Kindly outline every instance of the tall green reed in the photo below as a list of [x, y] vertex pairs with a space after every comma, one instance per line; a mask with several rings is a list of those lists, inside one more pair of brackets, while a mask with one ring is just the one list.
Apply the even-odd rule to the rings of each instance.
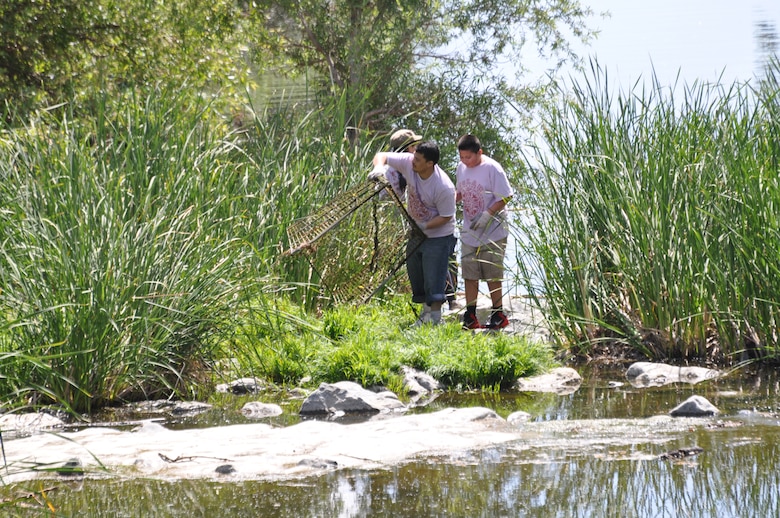
[[11, 325], [0, 336], [0, 355], [4, 376], [0, 383], [5, 398], [16, 404], [58, 403], [77, 413], [115, 400], [183, 393], [194, 388], [190, 377], [209, 359], [214, 335], [229, 320], [234, 294], [256, 281], [247, 275], [250, 254], [237, 230], [246, 215], [241, 198], [242, 171], [229, 161], [233, 144], [212, 126], [208, 105], [183, 95], [155, 92], [144, 98], [129, 98], [110, 105], [104, 98], [101, 115], [92, 120], [70, 120], [67, 109], [46, 114], [23, 131], [5, 132], [0, 155], [0, 170], [3, 176], [0, 269], [0, 308]]
[[0, 203], [0, 241], [0, 305], [5, 324], [0, 333], [1, 393], [15, 405], [58, 403], [77, 413], [121, 399], [183, 395], [199, 390], [198, 376], [204, 375], [213, 356], [231, 354], [225, 348], [237, 330], [277, 323], [279, 337], [301, 322], [268, 300], [283, 294], [311, 308], [320, 303], [313, 267], [303, 259], [286, 257], [286, 226], [364, 178], [377, 144], [370, 137], [351, 143], [343, 135], [347, 118], [343, 103], [306, 111], [283, 106], [253, 114], [249, 124], [228, 126], [203, 98], [184, 89], [178, 92], [158, 91], [110, 99], [99, 96], [93, 104], [95, 117], [77, 118], [66, 105], [41, 113], [22, 129], [6, 130], [0, 135]]
[[541, 286], [531, 287], [535, 297], [543, 297], [558, 336], [589, 355], [602, 339], [627, 343], [650, 357], [712, 357], [738, 359], [746, 352], [774, 356], [778, 345], [773, 326], [777, 318], [777, 255], [780, 250], [774, 209], [780, 196], [776, 178], [776, 118], [772, 116], [777, 83], [771, 75], [760, 92], [736, 83], [730, 86], [697, 83], [683, 87], [681, 98], [676, 84], [667, 90], [655, 81], [648, 87], [635, 86], [631, 92], [613, 94], [606, 74], [594, 64], [591, 78], [575, 85], [569, 101], [558, 106], [547, 118], [544, 145], [534, 157], [536, 197], [535, 229], [531, 246], [539, 261]]

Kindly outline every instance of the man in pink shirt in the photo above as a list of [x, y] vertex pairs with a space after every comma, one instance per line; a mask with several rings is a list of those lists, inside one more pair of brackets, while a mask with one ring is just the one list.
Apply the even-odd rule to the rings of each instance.
[[428, 323], [436, 325], [441, 322], [441, 307], [446, 298], [445, 289], [450, 252], [454, 245], [455, 217], [455, 188], [450, 178], [438, 165], [440, 150], [434, 142], [427, 141], [417, 145], [414, 153], [383, 152], [376, 154], [373, 160], [374, 169], [369, 175], [370, 179], [385, 179], [389, 167], [401, 174], [406, 182], [406, 199], [407, 211], [427, 238], [418, 246], [410, 240], [406, 265], [412, 292], [412, 301], [423, 305], [416, 325]]
[[457, 145], [460, 161], [456, 169], [456, 198], [463, 206], [463, 226], [460, 233], [461, 243], [461, 271], [464, 282], [466, 302], [466, 311], [463, 318], [463, 328], [468, 329], [481, 328], [476, 312], [480, 280], [486, 280], [492, 305], [492, 312], [484, 327], [491, 329], [501, 329], [509, 324], [502, 307], [503, 295], [502, 286], [504, 271], [503, 264], [508, 234], [508, 226], [504, 209], [514, 192], [501, 165], [493, 159], [483, 154], [481, 143], [476, 136], [468, 134], [460, 138]]

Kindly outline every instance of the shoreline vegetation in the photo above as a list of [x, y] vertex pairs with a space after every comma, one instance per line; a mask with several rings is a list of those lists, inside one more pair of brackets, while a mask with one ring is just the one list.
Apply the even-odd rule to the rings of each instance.
[[568, 355], [586, 359], [622, 347], [646, 359], [735, 365], [747, 361], [776, 362], [780, 251], [778, 161], [780, 154], [780, 107], [775, 67], [755, 87], [696, 84], [668, 91], [658, 86], [610, 98], [605, 76], [594, 65], [592, 81], [575, 87], [544, 120], [544, 149], [511, 168], [510, 177], [532, 217], [514, 222], [518, 266], [509, 282], [524, 286], [531, 303], [541, 307], [554, 342], [539, 344], [517, 335], [464, 333], [456, 322], [435, 328], [407, 329], [414, 319], [401, 275], [365, 306], [332, 305], [318, 288], [315, 270], [303, 257], [283, 257], [286, 227], [364, 178], [371, 157], [384, 141], [379, 137], [353, 143], [344, 139], [345, 116], [336, 107], [297, 113], [289, 107], [248, 115], [236, 127], [207, 102], [182, 91], [157, 90], [115, 99], [95, 98], [95, 117], [76, 117], [66, 105], [39, 112], [25, 123], [0, 129], [0, 239], [0, 303], [4, 319], [0, 323], [0, 388], [7, 412], [55, 404], [75, 416], [126, 401], [158, 397], [207, 398], [215, 377], [257, 376], [282, 385], [347, 380], [400, 391], [400, 364], [427, 371], [453, 390], [500, 390], [519, 377], [543, 372]]
[[563, 343], [585, 357], [604, 347], [626, 346], [649, 358], [736, 365], [757, 360], [774, 364], [778, 358], [778, 273], [780, 242], [777, 209], [780, 192], [778, 169], [780, 116], [780, 68], [775, 60], [755, 83], [725, 85], [700, 83], [663, 87], [656, 81], [627, 93], [611, 94], [606, 73], [593, 63], [590, 76], [572, 87], [569, 98], [545, 116], [543, 141], [548, 152], [535, 154], [536, 167], [529, 168], [534, 224], [528, 248], [540, 270], [534, 277], [542, 279], [541, 285], [529, 293], [545, 295], [547, 321]]

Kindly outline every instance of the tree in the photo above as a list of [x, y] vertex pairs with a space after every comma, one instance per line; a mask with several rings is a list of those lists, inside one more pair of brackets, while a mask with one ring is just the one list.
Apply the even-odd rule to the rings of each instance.
[[0, 6], [0, 100], [17, 107], [71, 101], [83, 91], [120, 87], [136, 86], [163, 81], [178, 83], [188, 82], [199, 88], [218, 88], [238, 84], [245, 78], [246, 66], [241, 60], [239, 33], [252, 31], [246, 12], [235, 0], [182, 0], [175, 2], [136, 0], [98, 0], [94, 2], [75, 0], [4, 0]]
[[483, 132], [510, 124], [513, 109], [523, 114], [544, 96], [545, 84], [529, 85], [522, 82], [525, 71], [522, 65], [529, 46], [535, 46], [538, 53], [552, 61], [552, 71], [575, 59], [568, 37], [588, 41], [594, 34], [585, 27], [585, 19], [593, 13], [575, 0], [468, 0], [464, 1], [382, 0], [314, 0], [274, 2], [263, 0], [256, 3], [255, 14], [262, 11], [267, 29], [256, 42], [258, 52], [292, 71], [314, 70], [320, 80], [320, 92], [332, 98], [346, 97], [353, 124], [366, 128], [383, 128], [401, 121], [414, 119], [427, 130], [434, 113], [438, 128], [470, 128], [477, 122]]

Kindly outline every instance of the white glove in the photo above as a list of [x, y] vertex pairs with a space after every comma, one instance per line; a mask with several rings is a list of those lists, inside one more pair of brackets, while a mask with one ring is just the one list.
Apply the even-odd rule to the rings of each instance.
[[368, 180], [385, 183], [387, 183], [386, 174], [389, 168], [386, 164], [381, 166], [376, 166], [368, 175]]
[[471, 225], [471, 229], [477, 229], [487, 227], [493, 218], [494, 217], [489, 211], [485, 210], [480, 214], [478, 218], [472, 220]]

